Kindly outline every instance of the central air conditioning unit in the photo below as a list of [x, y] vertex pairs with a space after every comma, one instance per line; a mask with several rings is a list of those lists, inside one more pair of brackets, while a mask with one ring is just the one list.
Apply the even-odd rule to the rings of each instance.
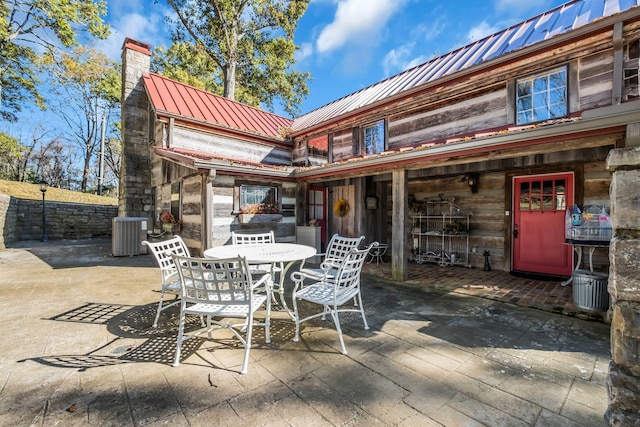
[[147, 246], [141, 243], [147, 239], [147, 234], [149, 229], [148, 224], [151, 220], [147, 217], [114, 217], [112, 223], [112, 256], [127, 256], [147, 254]]

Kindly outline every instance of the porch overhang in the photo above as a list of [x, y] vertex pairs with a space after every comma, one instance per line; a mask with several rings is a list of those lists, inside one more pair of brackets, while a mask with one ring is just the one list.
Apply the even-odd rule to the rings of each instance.
[[217, 158], [206, 153], [186, 153], [159, 147], [154, 147], [153, 150], [155, 154], [164, 159], [198, 171], [207, 171], [210, 176], [221, 175], [234, 175], [264, 177], [287, 179], [292, 179], [294, 168], [289, 166], [265, 165], [239, 161], [240, 160]]
[[382, 153], [378, 155], [348, 160], [343, 162], [305, 168], [297, 168], [294, 174], [295, 178], [305, 180], [377, 170], [392, 170], [401, 167], [408, 170], [421, 168], [426, 163], [451, 157], [460, 157], [478, 155], [498, 150], [522, 148], [539, 144], [590, 136], [602, 135], [625, 131], [628, 124], [640, 122], [640, 100], [584, 112], [581, 117], [562, 123], [522, 130], [515, 128], [504, 133], [498, 132], [489, 136], [478, 135], [474, 138], [443, 142], [427, 142], [407, 149]]

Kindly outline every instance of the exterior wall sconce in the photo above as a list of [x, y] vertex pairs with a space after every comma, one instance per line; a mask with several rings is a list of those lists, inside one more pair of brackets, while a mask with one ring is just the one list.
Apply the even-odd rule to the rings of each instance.
[[477, 193], [478, 189], [478, 174], [473, 173], [473, 174], [465, 174], [462, 180], [463, 181], [467, 182], [467, 183], [470, 188], [472, 193]]

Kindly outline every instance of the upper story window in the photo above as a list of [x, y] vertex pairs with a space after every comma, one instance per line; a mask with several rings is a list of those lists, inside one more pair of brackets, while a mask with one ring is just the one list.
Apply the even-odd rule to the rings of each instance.
[[364, 155], [370, 155], [385, 152], [385, 120], [380, 120], [373, 124], [363, 127], [363, 145], [362, 150]]
[[563, 66], [521, 79], [516, 79], [516, 124], [520, 125], [542, 121], [567, 116], [568, 112], [567, 79], [567, 67]]
[[624, 56], [623, 96], [623, 100], [627, 101], [633, 99], [640, 97], [640, 40], [634, 40], [626, 45]]

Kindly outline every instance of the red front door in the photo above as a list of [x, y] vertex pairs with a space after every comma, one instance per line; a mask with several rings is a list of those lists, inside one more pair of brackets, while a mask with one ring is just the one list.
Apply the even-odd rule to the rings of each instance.
[[573, 189], [574, 181], [572, 173], [532, 176], [514, 178], [513, 237], [513, 270], [517, 271], [562, 276], [570, 276], [572, 269], [572, 251], [571, 246], [565, 244], [565, 215], [566, 207], [573, 205]]
[[327, 214], [326, 207], [327, 189], [326, 187], [310, 186], [308, 200], [308, 220], [316, 219], [321, 229], [321, 252], [324, 252], [326, 248], [326, 220]]

